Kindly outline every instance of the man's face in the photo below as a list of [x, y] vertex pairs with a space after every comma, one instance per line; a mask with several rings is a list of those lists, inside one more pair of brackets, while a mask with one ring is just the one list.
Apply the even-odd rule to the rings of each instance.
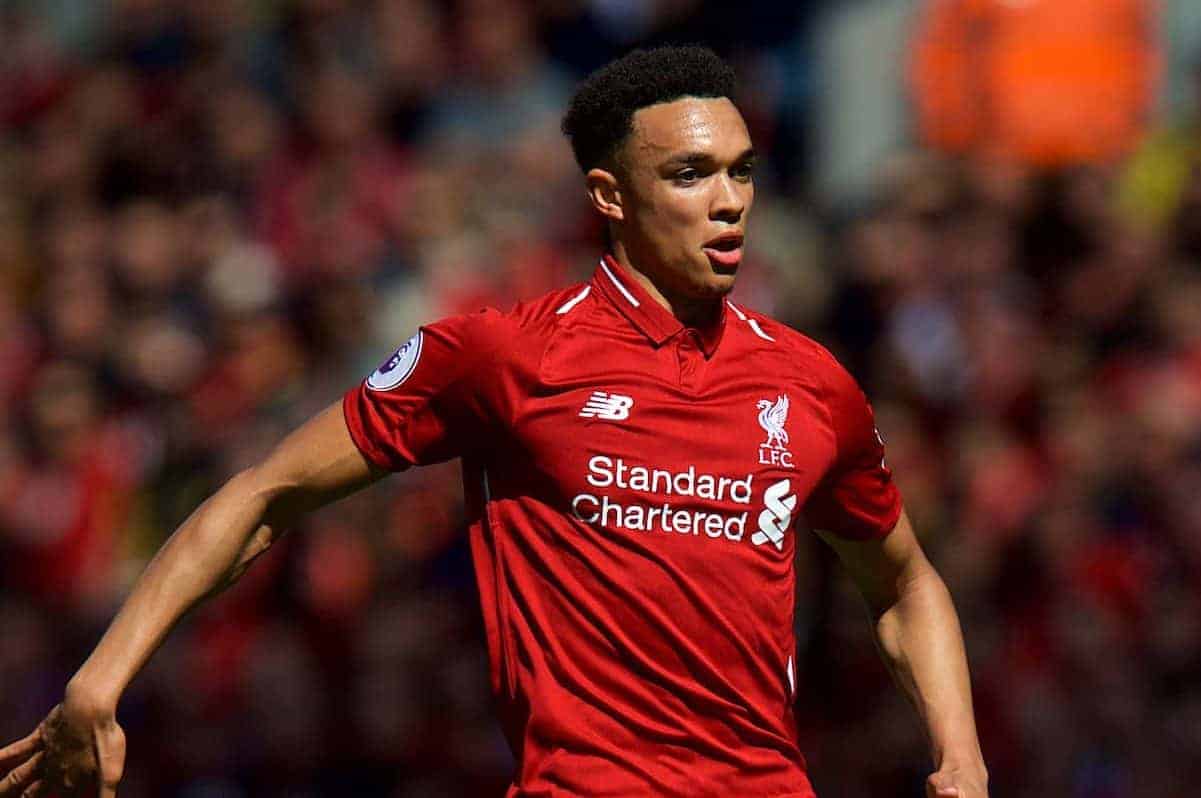
[[631, 262], [648, 276], [667, 297], [688, 302], [718, 298], [732, 289], [743, 250], [743, 238], [754, 193], [752, 170], [754, 156], [744, 118], [727, 98], [688, 98], [639, 109], [633, 117], [633, 130], [620, 151], [617, 177], [623, 216], [617, 230]]

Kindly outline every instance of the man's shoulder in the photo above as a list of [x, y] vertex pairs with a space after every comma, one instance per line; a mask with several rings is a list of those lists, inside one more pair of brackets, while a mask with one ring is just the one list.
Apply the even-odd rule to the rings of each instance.
[[768, 315], [738, 303], [727, 301], [728, 306], [734, 314], [733, 323], [743, 326], [748, 334], [764, 345], [760, 348], [788, 361], [792, 367], [800, 366], [809, 371], [818, 370], [825, 372], [845, 372], [845, 369], [829, 349], [810, 336]]
[[495, 307], [484, 307], [474, 312], [446, 318], [433, 326], [446, 325], [460, 328], [463, 332], [463, 344], [487, 350], [502, 349], [511, 353], [522, 348], [523, 344], [542, 345], [554, 328], [566, 322], [570, 318], [583, 316], [592, 292], [589, 283], [582, 282], [548, 292], [540, 296], [518, 302], [508, 310], [501, 310]]
[[593, 292], [590, 282], [584, 281], [550, 291], [540, 296], [519, 302], [505, 315], [512, 325], [519, 328], [541, 329], [548, 325], [558, 325], [572, 318], [578, 318], [589, 304]]

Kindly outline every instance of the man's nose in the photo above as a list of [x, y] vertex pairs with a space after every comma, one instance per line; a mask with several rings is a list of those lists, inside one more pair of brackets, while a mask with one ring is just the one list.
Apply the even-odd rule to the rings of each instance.
[[710, 218], [714, 220], [735, 223], [739, 221], [745, 210], [747, 202], [741, 186], [727, 174], [722, 174], [716, 184], [715, 193], [712, 199], [710, 210]]

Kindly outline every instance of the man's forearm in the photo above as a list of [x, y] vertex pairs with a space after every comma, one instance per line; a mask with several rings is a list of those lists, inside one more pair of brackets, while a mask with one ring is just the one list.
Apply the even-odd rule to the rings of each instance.
[[919, 712], [929, 736], [935, 767], [940, 768], [949, 763], [966, 768], [984, 767], [972, 709], [969, 677], [962, 634], [952, 601], [944, 582], [933, 568], [927, 564], [903, 584], [896, 601], [876, 618], [877, 638], [885, 659], [894, 676]]
[[68, 696], [100, 708], [114, 711], [121, 694], [179, 619], [202, 599], [225, 588], [239, 577], [252, 560], [270, 546], [274, 536], [269, 528], [262, 525], [269, 499], [255, 490], [252, 472], [240, 473], [199, 507], [176, 531], [153, 558], [91, 655], [68, 684]]

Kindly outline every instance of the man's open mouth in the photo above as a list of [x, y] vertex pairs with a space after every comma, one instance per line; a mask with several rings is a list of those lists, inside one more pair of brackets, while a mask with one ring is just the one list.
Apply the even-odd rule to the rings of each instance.
[[714, 268], [721, 270], [733, 270], [738, 267], [742, 259], [743, 235], [739, 233], [729, 233], [712, 239], [703, 246], [703, 250]]
[[712, 249], [723, 252], [731, 252], [741, 248], [743, 243], [743, 236], [740, 234], [723, 235], [711, 240], [703, 246], [707, 249]]

